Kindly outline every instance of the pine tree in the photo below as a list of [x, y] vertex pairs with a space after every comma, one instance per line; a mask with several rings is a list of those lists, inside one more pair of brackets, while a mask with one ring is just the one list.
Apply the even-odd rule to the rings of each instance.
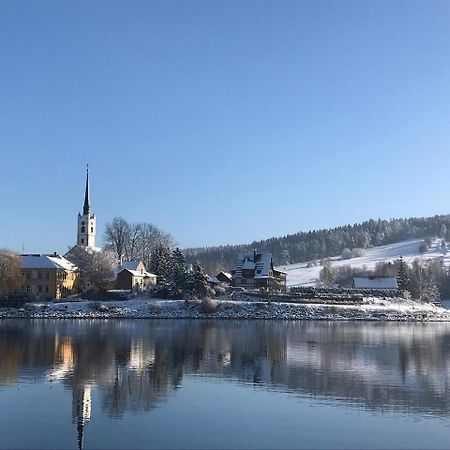
[[397, 274], [397, 278], [398, 288], [403, 292], [409, 292], [409, 280], [406, 268], [406, 265], [402, 256], [401, 255], [398, 261], [399, 266]]
[[170, 277], [171, 273], [171, 252], [170, 248], [162, 244], [157, 246], [152, 253], [151, 258], [150, 271], [155, 274], [159, 277], [160, 282], [164, 283], [168, 281]]
[[181, 294], [186, 290], [187, 274], [185, 263], [185, 258], [182, 252], [177, 247], [172, 253], [171, 257], [172, 261], [171, 267], [172, 271], [171, 276], [171, 280], [173, 284], [176, 291]]
[[206, 277], [201, 266], [197, 263], [198, 264], [194, 264], [188, 276], [187, 281], [187, 291], [193, 296], [199, 298], [203, 298], [207, 296], [208, 290], [208, 286]]

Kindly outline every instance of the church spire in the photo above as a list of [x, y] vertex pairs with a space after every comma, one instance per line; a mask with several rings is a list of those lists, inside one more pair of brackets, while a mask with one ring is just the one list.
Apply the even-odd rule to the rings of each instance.
[[89, 189], [89, 167], [87, 163], [86, 174], [86, 182], [85, 193], [83, 211], [83, 215], [88, 215], [90, 212], [90, 208]]

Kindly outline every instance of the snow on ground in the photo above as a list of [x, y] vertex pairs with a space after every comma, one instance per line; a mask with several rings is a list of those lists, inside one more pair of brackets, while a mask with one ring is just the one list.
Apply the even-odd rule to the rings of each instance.
[[[111, 301], [103, 302], [86, 300], [78, 302], [27, 304], [23, 309], [7, 308], [0, 309], [0, 319], [22, 318], [33, 319], [187, 319], [268, 319], [291, 320], [360, 320], [393, 321], [450, 321], [450, 311], [430, 304], [420, 303], [398, 298], [393, 299], [365, 298], [362, 304], [354, 305], [324, 304], [302, 304], [259, 301], [248, 301], [224, 299], [209, 301], [207, 310], [200, 301], [166, 300], [143, 298], [136, 298], [126, 301]], [[241, 298], [245, 298], [244, 292]]]
[[[346, 260], [342, 260], [340, 256], [330, 258], [332, 267], [349, 266], [355, 268], [364, 266], [368, 269], [374, 269], [378, 262], [392, 261], [402, 256], [406, 262], [410, 264], [417, 258], [424, 260], [437, 258], [441, 258], [446, 265], [450, 265], [450, 250], [449, 246], [443, 248], [440, 246], [441, 240], [435, 240], [428, 252], [423, 254], [419, 253], [419, 247], [424, 239], [416, 239], [367, 249], [364, 256]], [[322, 267], [317, 260], [317, 264], [307, 268], [308, 262], [294, 264], [276, 267], [279, 269], [287, 273], [287, 286], [316, 286], [320, 281], [319, 275]]]

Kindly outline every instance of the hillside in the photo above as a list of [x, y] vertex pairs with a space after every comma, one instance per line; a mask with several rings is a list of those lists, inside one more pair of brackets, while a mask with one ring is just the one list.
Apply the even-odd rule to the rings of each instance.
[[314, 230], [306, 232], [299, 232], [294, 234], [257, 241], [248, 244], [184, 249], [187, 263], [199, 262], [205, 268], [208, 273], [216, 273], [221, 270], [229, 271], [233, 267], [239, 253], [256, 251], [272, 253], [273, 258], [276, 265], [284, 265], [300, 263], [340, 255], [344, 249], [353, 249], [357, 248], [366, 249], [398, 243], [408, 240], [416, 240], [427, 237], [439, 236], [450, 242], [450, 215], [439, 215], [434, 217], [381, 220], [369, 220], [359, 224], [347, 225], [331, 229]]
[[[361, 268], [365, 266], [368, 269], [374, 269], [377, 263], [382, 262], [386, 262], [395, 260], [402, 256], [407, 263], [411, 263], [417, 258], [424, 260], [435, 258], [441, 258], [447, 266], [450, 265], [450, 249], [448, 245], [444, 248], [440, 246], [441, 240], [436, 238], [428, 251], [422, 254], [418, 251], [423, 239], [414, 239], [392, 244], [367, 249], [364, 256], [359, 257], [348, 260], [343, 260], [340, 256], [331, 258], [331, 267], [334, 268], [341, 266], [350, 266], [353, 268]], [[287, 265], [282, 265], [277, 268], [287, 273], [287, 286], [314, 286], [320, 281], [319, 276], [322, 267], [320, 264], [314, 265], [314, 261]]]

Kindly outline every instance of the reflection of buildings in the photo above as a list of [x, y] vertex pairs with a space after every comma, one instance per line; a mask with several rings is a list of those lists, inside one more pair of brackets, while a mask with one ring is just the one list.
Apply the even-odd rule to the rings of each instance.
[[361, 405], [371, 409], [427, 413], [445, 416], [450, 412], [450, 398], [447, 394], [450, 382], [450, 324], [394, 324], [256, 321], [81, 321], [53, 321], [3, 322], [0, 327], [0, 385], [10, 384], [20, 378], [30, 377], [35, 383], [46, 378], [63, 383], [72, 393], [72, 417], [78, 431], [79, 448], [83, 445], [85, 426], [91, 418], [91, 391], [98, 390], [103, 413], [119, 419], [128, 411], [147, 411], [158, 407], [180, 387], [184, 377], [193, 375], [214, 376], [301, 395], [319, 396], [323, 399]]

